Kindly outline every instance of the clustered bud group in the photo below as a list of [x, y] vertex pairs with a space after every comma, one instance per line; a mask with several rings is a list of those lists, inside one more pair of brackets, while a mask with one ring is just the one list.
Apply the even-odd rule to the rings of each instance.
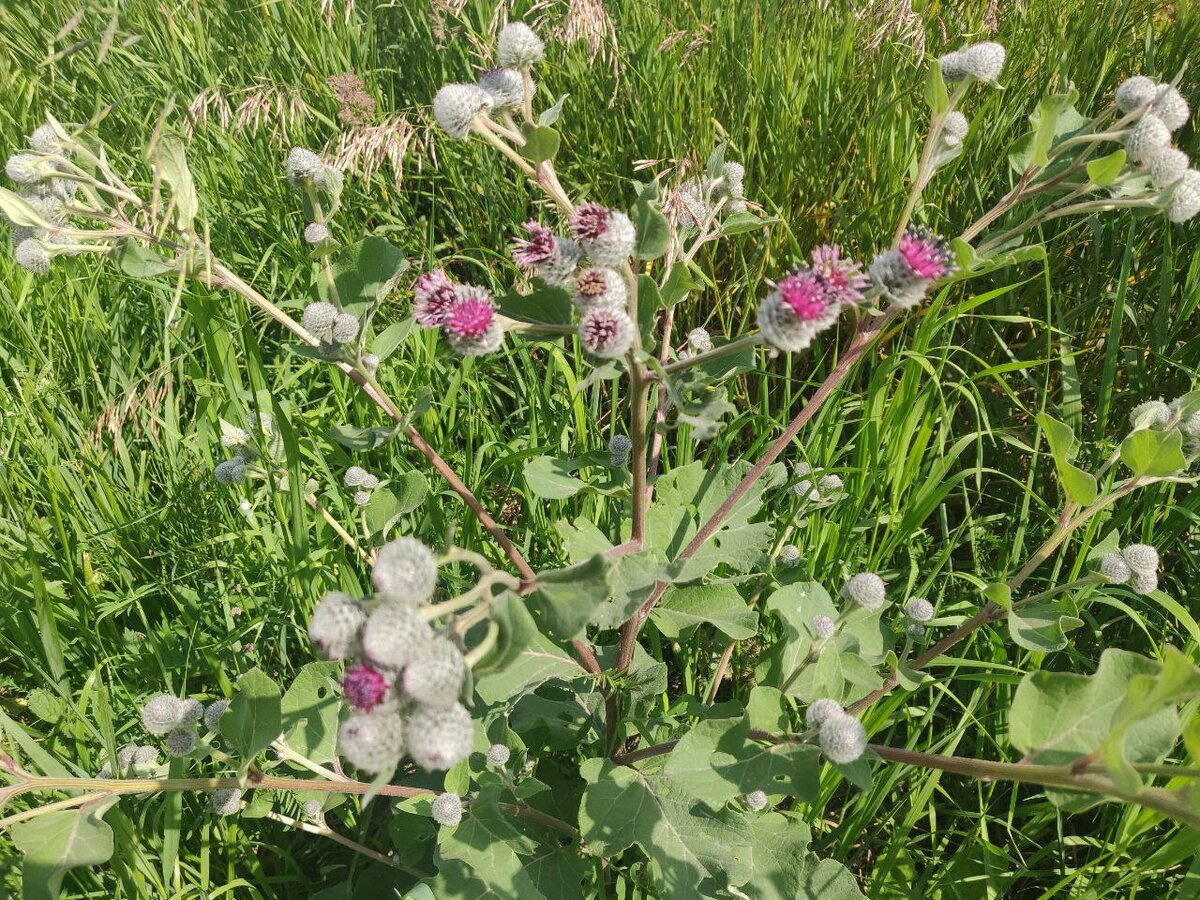
[[1158, 575], [1159, 557], [1156, 549], [1152, 546], [1144, 544], [1132, 544], [1118, 551], [1104, 555], [1099, 562], [1099, 573], [1109, 584], [1126, 584], [1135, 594], [1144, 595], [1152, 593], [1158, 586]]
[[1200, 213], [1200, 173], [1191, 167], [1187, 154], [1172, 145], [1172, 134], [1185, 125], [1190, 117], [1189, 105], [1184, 97], [1173, 85], [1160, 83], [1144, 75], [1136, 75], [1125, 80], [1117, 89], [1114, 99], [1117, 109], [1129, 116], [1137, 116], [1137, 120], [1125, 134], [1124, 142], [1127, 158], [1145, 173], [1156, 190], [1161, 191], [1168, 217], [1172, 222], [1185, 222]]
[[[215, 701], [206, 708], [200, 701], [190, 698], [181, 698], [165, 692], [152, 697], [143, 705], [141, 717], [143, 726], [151, 735], [165, 737], [165, 747], [170, 756], [180, 758], [190, 755], [197, 742], [198, 726], [202, 723], [205, 728], [214, 733], [218, 732], [220, 719], [230, 704], [223, 700]], [[127, 766], [118, 756], [118, 768], [123, 769]], [[151, 748], [141, 748], [144, 753]]]
[[370, 501], [373, 491], [381, 485], [379, 478], [358, 465], [348, 467], [344, 475], [343, 480], [343, 485], [354, 490], [353, 500], [356, 505], [364, 508]]
[[404, 536], [380, 548], [372, 573], [377, 596], [369, 606], [337, 591], [325, 595], [314, 610], [309, 623], [309, 636], [325, 657], [348, 661], [342, 682], [345, 701], [353, 710], [339, 731], [341, 755], [355, 766], [371, 774], [391, 773], [406, 753], [422, 768], [436, 771], [450, 768], [470, 753], [474, 744], [474, 726], [469, 712], [459, 701], [467, 666], [460, 648], [450, 636], [436, 634], [422, 612], [434, 592], [437, 580], [437, 558], [421, 541]]
[[277, 432], [270, 414], [263, 412], [248, 414], [245, 428], [224, 426], [221, 442], [225, 449], [233, 451], [233, 456], [215, 465], [213, 473], [216, 480], [223, 485], [233, 485], [242, 483], [252, 474], [260, 474], [264, 471], [259, 464], [263, 459], [280, 460], [283, 456], [282, 438]]
[[9, 221], [15, 262], [34, 274], [46, 274], [50, 269], [52, 258], [58, 255], [73, 255], [89, 248], [79, 244], [65, 229], [69, 222], [69, 208], [76, 195], [76, 183], [65, 176], [71, 168], [71, 142], [55, 124], [47, 123], [37, 128], [29, 137], [30, 150], [16, 153], [6, 161], [5, 171], [16, 187], [16, 193], [42, 222], [40, 226]]
[[846, 765], [859, 759], [866, 752], [867, 738], [864, 726], [858, 719], [847, 713], [840, 703], [830, 697], [812, 701], [806, 712], [806, 722], [809, 727], [817, 730], [818, 743], [826, 757], [835, 764]]
[[826, 506], [837, 501], [845, 493], [842, 479], [837, 474], [821, 474], [815, 471], [809, 463], [803, 461], [795, 464], [793, 471], [799, 480], [787, 489], [789, 493], [803, 498], [810, 503], [820, 506]]

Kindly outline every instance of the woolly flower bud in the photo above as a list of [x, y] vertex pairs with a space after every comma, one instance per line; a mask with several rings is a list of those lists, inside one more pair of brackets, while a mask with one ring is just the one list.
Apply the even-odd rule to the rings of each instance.
[[387, 680], [383, 674], [367, 665], [361, 663], [346, 669], [342, 681], [343, 693], [347, 702], [356, 710], [369, 712], [386, 699], [390, 687]]
[[30, 145], [36, 152], [49, 155], [63, 154], [63, 145], [54, 127], [48, 123], [40, 126], [32, 132], [29, 139]]
[[450, 792], [444, 792], [434, 799], [431, 806], [431, 815], [435, 822], [442, 826], [451, 827], [458, 825], [462, 821], [463, 811], [462, 799], [458, 794]]
[[178, 727], [169, 732], [166, 739], [166, 750], [173, 757], [179, 758], [187, 756], [195, 745], [197, 737], [194, 727]]
[[1131, 574], [1128, 584], [1131, 590], [1138, 595], [1148, 595], [1157, 589], [1158, 585], [1158, 577], [1156, 572], [1142, 572], [1134, 571]]
[[402, 669], [423, 654], [433, 635], [430, 627], [414, 607], [396, 602], [387, 602], [373, 611], [368, 618], [362, 634], [362, 646], [364, 655], [374, 666], [396, 670]]
[[212, 809], [216, 815], [224, 817], [234, 815], [239, 811], [243, 792], [237, 788], [222, 788], [214, 791], [211, 798]]
[[688, 345], [690, 349], [698, 353], [707, 352], [713, 350], [713, 345], [711, 337], [708, 331], [703, 328], [698, 327], [691, 330], [687, 335]]
[[944, 79], [949, 81], [961, 79], [966, 73], [964, 52], [960, 50], [956, 50], [943, 55], [939, 58], [938, 63]]
[[625, 466], [628, 462], [632, 446], [632, 441], [628, 436], [621, 434], [617, 434], [612, 437], [609, 442], [608, 448], [610, 456], [610, 466], [613, 468], [620, 468]]
[[806, 723], [809, 728], [818, 728], [827, 720], [832, 717], [846, 715], [843, 706], [832, 698], [822, 698], [814, 701], [808, 706], [806, 713]]
[[1188, 416], [1181, 424], [1182, 431], [1188, 440], [1193, 444], [1200, 440], [1200, 410]]
[[912, 309], [924, 299], [930, 283], [915, 274], [898, 249], [889, 249], [878, 254], [871, 262], [869, 272], [872, 283], [879, 288], [890, 303], [902, 309]]
[[486, 757], [489, 764], [498, 767], [502, 767], [506, 765], [511, 757], [511, 751], [507, 746], [498, 743], [490, 745], [486, 753]]
[[1130, 129], [1125, 138], [1125, 147], [1129, 161], [1136, 163], [1148, 163], [1159, 153], [1170, 146], [1171, 138], [1170, 131], [1158, 116], [1147, 113]]
[[1169, 188], [1181, 179], [1189, 169], [1190, 162], [1186, 152], [1173, 148], [1164, 150], [1152, 158], [1148, 167], [1151, 180], [1154, 186], [1160, 190]]
[[994, 82], [1000, 75], [1004, 65], [1006, 56], [1005, 48], [1001, 44], [994, 42], [983, 42], [978, 44], [970, 45], [962, 50], [962, 66], [965, 74], [970, 75], [984, 82]]
[[347, 344], [353, 342], [359, 333], [360, 323], [356, 317], [348, 313], [343, 312], [337, 314], [333, 321], [331, 331], [332, 342], [336, 344]]
[[801, 555], [799, 548], [793, 544], [785, 544], [780, 551], [780, 560], [786, 566], [791, 567], [796, 565], [800, 561]]
[[362, 355], [361, 362], [363, 366], [368, 372], [373, 373], [377, 370], [380, 362], [380, 358], [377, 354], [370, 353]]
[[35, 274], [46, 274], [50, 271], [51, 263], [51, 258], [44, 245], [41, 241], [35, 238], [26, 238], [17, 244], [14, 251], [14, 259], [18, 265]]
[[867, 738], [865, 729], [860, 721], [852, 716], [844, 714], [830, 716], [822, 721], [819, 730], [818, 740], [823, 753], [833, 763], [843, 765], [851, 763], [860, 758], [866, 750]]
[[302, 322], [305, 329], [317, 339], [323, 341], [329, 341], [336, 319], [339, 314], [337, 309], [333, 304], [323, 301], [315, 301], [307, 305], [303, 311]]
[[1153, 101], [1158, 92], [1158, 84], [1152, 79], [1143, 75], [1135, 75], [1122, 82], [1115, 92], [1114, 101], [1119, 110], [1124, 113], [1129, 113]]
[[1115, 584], [1124, 583], [1130, 579], [1131, 570], [1120, 553], [1110, 553], [1103, 556], [1100, 562], [1098, 570], [1108, 583]]
[[247, 476], [247, 470], [244, 460], [239, 457], [234, 457], [217, 464], [214, 468], [214, 477], [220, 484], [231, 485], [243, 482]]
[[349, 487], [357, 487], [362, 485], [368, 473], [365, 469], [357, 465], [353, 465], [346, 470], [343, 479], [344, 486]]
[[320, 157], [315, 153], [305, 148], [295, 147], [289, 151], [285, 168], [288, 181], [295, 187], [303, 187], [305, 182], [319, 180], [325, 167]]
[[843, 488], [843, 481], [837, 474], [828, 474], [820, 477], [817, 483], [817, 491], [823, 497], [840, 492]]
[[19, 184], [28, 185], [37, 184], [46, 178], [51, 168], [43, 158], [33, 154], [14, 154], [6, 163], [6, 172], [10, 179]]
[[536, 267], [536, 274], [549, 285], [555, 287], [570, 287], [582, 253], [578, 243], [567, 238], [554, 236], [554, 251], [550, 258]]
[[152, 746], [144, 745], [134, 747], [132, 762], [133, 766], [150, 767], [157, 765], [158, 761], [158, 749]]
[[632, 222], [625, 213], [593, 203], [583, 203], [572, 212], [569, 222], [573, 237], [581, 244], [588, 255], [598, 266], [617, 267], [627, 260], [633, 253], [636, 245], [636, 230]]
[[452, 83], [441, 86], [433, 100], [433, 113], [438, 124], [451, 138], [462, 139], [467, 137], [477, 116], [485, 114], [491, 110], [493, 103], [492, 95], [477, 85]]
[[426, 602], [432, 596], [437, 580], [437, 561], [431, 550], [420, 541], [412, 537], [404, 536], [388, 543], [379, 550], [372, 576], [377, 590], [387, 599], [401, 603], [418, 604]]
[[380, 709], [372, 712], [356, 712], [344, 721], [339, 730], [339, 744], [341, 756], [354, 766], [368, 773], [375, 775], [393, 772], [404, 752], [405, 729], [399, 716], [389, 709]]
[[426, 707], [450, 707], [457, 703], [466, 669], [466, 665], [462, 652], [446, 637], [438, 637], [419, 648], [418, 653], [409, 663], [403, 672], [403, 686], [406, 694]]
[[494, 110], [502, 112], [516, 110], [522, 107], [524, 96], [524, 80], [521, 73], [513, 69], [498, 68], [484, 72], [478, 80], [478, 85], [491, 97]]
[[583, 270], [576, 278], [574, 300], [576, 305], [582, 310], [603, 306], [624, 309], [628, 298], [627, 286], [623, 277], [615, 269], [594, 267]]
[[221, 438], [221, 445], [227, 449], [238, 449], [251, 443], [251, 438], [249, 434], [245, 429], [234, 427], [230, 427], [228, 431], [223, 434]]
[[203, 715], [203, 722], [205, 727], [210, 731], [215, 732], [219, 731], [220, 721], [230, 705], [230, 701], [222, 699], [214, 702], [205, 709]]
[[359, 633], [366, 620], [366, 615], [360, 604], [344, 593], [331, 592], [324, 595], [313, 611], [309, 624], [308, 633], [314, 645], [329, 659], [343, 659], [350, 655], [358, 641]]
[[330, 232], [327, 226], [321, 223], [313, 222], [306, 226], [303, 234], [305, 242], [311, 245], [318, 245], [330, 239]]
[[498, 38], [496, 60], [501, 68], [526, 69], [544, 58], [544, 43], [524, 22], [510, 22], [501, 31]]
[[904, 606], [904, 612], [907, 617], [917, 623], [927, 623], [934, 617], [934, 607], [926, 598], [913, 598]]
[[474, 724], [468, 711], [458, 703], [448, 708], [417, 707], [408, 720], [409, 753], [418, 766], [430, 771], [449, 769], [470, 754], [474, 743]]
[[1193, 170], [1187, 170], [1174, 188], [1168, 214], [1170, 221], [1178, 223], [1188, 221], [1200, 212], [1200, 172]]
[[1131, 423], [1134, 430], [1150, 428], [1160, 428], [1166, 425], [1172, 418], [1172, 412], [1168, 404], [1160, 400], [1150, 400], [1137, 405], [1131, 412], [1130, 417]]
[[314, 799], [310, 799], [304, 803], [302, 808], [305, 816], [312, 821], [320, 821], [322, 818], [323, 809], [320, 801]]
[[1163, 123], [1169, 131], [1173, 132], [1184, 126], [1190, 118], [1190, 111], [1188, 103], [1181, 93], [1174, 86], [1165, 86], [1160, 88], [1151, 110]]
[[827, 640], [835, 634], [836, 630], [836, 623], [830, 616], [821, 614], [813, 617], [810, 623], [810, 627], [814, 636], [823, 640]]
[[372, 494], [366, 490], [360, 490], [355, 492], [352, 499], [355, 505], [361, 507], [367, 506], [370, 502]]
[[363, 477], [360, 486], [367, 491], [374, 490], [379, 487], [380, 481], [378, 477], [367, 472]]
[[155, 696], [148, 700], [142, 709], [141, 716], [142, 724], [149, 733], [159, 736], [166, 734], [178, 726], [183, 711], [181, 700], [173, 695], [163, 693]]
[[180, 725], [194, 725], [198, 723], [202, 717], [204, 708], [201, 702], [193, 698], [181, 699], [180, 714]]
[[413, 311], [415, 320], [423, 327], [428, 328], [439, 327], [444, 324], [446, 315], [457, 296], [455, 285], [442, 269], [436, 269], [422, 274], [416, 281], [413, 288], [414, 292]]
[[924, 636], [926, 632], [926, 626], [920, 623], [913, 622], [907, 625], [906, 629], [906, 633], [914, 637], [919, 638]]
[[635, 326], [627, 313], [622, 309], [601, 306], [587, 310], [581, 318], [578, 330], [579, 338], [586, 352], [603, 359], [619, 358], [629, 351], [632, 344]]
[[755, 812], [759, 812], [766, 808], [768, 804], [768, 796], [763, 790], [755, 790], [745, 795], [745, 802], [748, 807]]
[[1159, 556], [1157, 551], [1153, 546], [1142, 544], [1133, 544], [1124, 548], [1121, 552], [1122, 557], [1132, 572], [1148, 575], [1156, 573], [1159, 565]]
[[943, 126], [943, 137], [961, 143], [962, 139], [966, 137], [969, 131], [969, 123], [965, 115], [961, 111], [953, 110], [946, 114]]
[[875, 573], [859, 573], [848, 579], [844, 584], [841, 590], [841, 595], [846, 599], [859, 605], [868, 610], [878, 610], [886, 604], [886, 591], [884, 583]]

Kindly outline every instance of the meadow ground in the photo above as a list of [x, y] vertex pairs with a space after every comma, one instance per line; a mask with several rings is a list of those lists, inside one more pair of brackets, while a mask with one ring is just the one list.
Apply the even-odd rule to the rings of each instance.
[[[164, 688], [225, 697], [238, 674], [256, 663], [283, 681], [312, 657], [303, 626], [314, 599], [329, 586], [361, 584], [365, 575], [309, 511], [285, 494], [263, 499], [248, 517], [210, 475], [220, 450], [217, 417], [238, 418], [253, 396], [276, 392], [301, 438], [306, 472], [332, 487], [350, 457], [326, 436], [330, 422], [374, 422], [375, 411], [344, 380], [282, 348], [281, 332], [222, 295], [189, 290], [171, 323], [172, 285], [149, 285], [82, 262], [35, 279], [0, 253], [0, 730], [26, 733], [85, 772], [97, 769], [106, 729], [135, 730], [140, 700]], [[720, 245], [708, 265], [717, 276], [681, 310], [681, 325], [732, 335], [752, 320], [760, 281], [827, 239], [865, 253], [888, 238], [923, 124], [923, 58], [990, 32], [1010, 49], [1004, 89], [974, 96], [969, 149], [931, 188], [921, 217], [953, 234], [1010, 185], [1006, 151], [1047, 89], [1074, 83], [1082, 110], [1098, 108], [1124, 75], [1143, 70], [1168, 78], [1200, 56], [1200, 13], [1192, 4], [1121, 0], [914, 3], [777, 0], [558, 0], [536, 10], [556, 40], [544, 76], [553, 94], [564, 94], [562, 180], [612, 203], [619, 185], [726, 141], [747, 169], [748, 193], [782, 224]], [[427, 110], [439, 84], [464, 77], [493, 22], [494, 0], [369, 2], [130, 2], [0, 4], [0, 146], [9, 154], [48, 112], [71, 123], [102, 116], [99, 129], [124, 164], [135, 165], [157, 115], [192, 131], [189, 153], [212, 243], [266, 294], [298, 306], [308, 271], [297, 212], [281, 173], [288, 146], [328, 147], [352, 166], [340, 226], [348, 235], [384, 234], [422, 266], [436, 259], [503, 290], [514, 275], [505, 250], [533, 197], [481, 147], [437, 140]], [[1051, 410], [1107, 455], [1134, 403], [1187, 391], [1199, 365], [1200, 242], [1196, 230], [1120, 214], [1048, 229], [1049, 259], [973, 282], [974, 298], [951, 293], [905, 324], [802, 433], [808, 452], [834, 460], [850, 498], [799, 534], [810, 576], [853, 563], [888, 574], [918, 572], [950, 620], [976, 607], [978, 586], [1029, 551], [1052, 524], [1053, 465], [1033, 455], [1036, 412]], [[1200, 836], [1140, 809], [1104, 805], [1064, 818], [1036, 790], [884, 767], [865, 794], [830, 776], [826, 819], [814, 823], [817, 849], [850, 865], [871, 897], [1200, 897]], [[1042, 666], [1088, 673], [1105, 645], [1151, 653], [1166, 640], [1198, 659], [1196, 492], [1161, 486], [1120, 505], [1107, 525], [1168, 548], [1161, 600], [1093, 608], [1065, 651], [1045, 657], [1018, 651], [999, 634], [978, 636], [923, 690], [884, 702], [868, 722], [886, 741], [1003, 759], [1006, 713], [1019, 673]], [[482, 495], [497, 501], [536, 565], [561, 561], [559, 547], [538, 538], [562, 512], [522, 497], [521, 461], [540, 447], [577, 453], [605, 446], [580, 411], [600, 394], [570, 392], [582, 362], [571, 349], [512, 350], [485, 363], [460, 365], [420, 333], [407, 340], [387, 376], [395, 396], [412, 398], [427, 383], [437, 401], [418, 426]], [[264, 819], [213, 820], [202, 798], [185, 797], [180, 811], [162, 798], [122, 804], [112, 865], [69, 875], [64, 897], [306, 897], [362, 864], [345, 850]], [[768, 441], [837, 358], [830, 350], [773, 361], [737, 383], [735, 420], [711, 443], [673, 450], [664, 464], [751, 454]], [[685, 682], [703, 685], [724, 642], [713, 634], [680, 647], [651, 643]], [[404, 524], [432, 536], [463, 517], [462, 505], [429, 474], [436, 491]], [[328, 78], [357, 73], [377, 108], [350, 124]], [[415, 451], [393, 445], [369, 459], [389, 476], [426, 468]], [[18, 890], [15, 850], [0, 840], [0, 890]], [[377, 810], [347, 826], [386, 843]], [[330, 487], [325, 500], [352, 519], [349, 497]], [[408, 313], [400, 291], [380, 315], [394, 321]], [[595, 497], [577, 504], [576, 515], [608, 515]], [[463, 521], [461, 542], [484, 544], [476, 525]], [[1198, 82], [1188, 69], [1181, 85], [1195, 106]], [[1200, 150], [1190, 126], [1179, 141], [1194, 157]], [[734, 673], [749, 667], [749, 646], [736, 652]]]

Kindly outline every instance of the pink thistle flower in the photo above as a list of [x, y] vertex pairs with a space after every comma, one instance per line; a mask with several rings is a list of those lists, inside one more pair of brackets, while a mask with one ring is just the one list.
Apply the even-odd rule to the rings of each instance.
[[529, 236], [528, 239], [518, 239], [514, 242], [512, 256], [517, 265], [523, 269], [529, 270], [552, 261], [556, 256], [557, 251], [555, 238], [550, 229], [532, 220], [523, 225]]
[[611, 210], [598, 204], [587, 202], [578, 206], [571, 214], [569, 222], [571, 233], [577, 240], [586, 241], [593, 241], [603, 236], [608, 229], [611, 215]]
[[806, 321], [815, 321], [826, 317], [830, 306], [836, 304], [836, 300], [820, 276], [807, 267], [803, 267], [780, 280], [776, 287], [782, 300], [792, 309], [799, 320]]
[[599, 306], [586, 312], [581, 319], [579, 327], [579, 337], [586, 351], [603, 359], [612, 359], [622, 356], [629, 351], [633, 339], [634, 327], [632, 320], [624, 310], [607, 306]]
[[435, 328], [444, 324], [447, 311], [456, 299], [456, 288], [443, 269], [435, 269], [420, 276], [414, 284], [414, 294], [413, 309], [414, 317], [421, 326], [427, 328]]
[[918, 226], [908, 228], [901, 239], [898, 249], [901, 256], [916, 275], [927, 280], [935, 281], [945, 277], [953, 271], [952, 255], [945, 240], [927, 228]]
[[495, 318], [495, 304], [490, 293], [485, 288], [465, 284], [456, 289], [455, 298], [445, 314], [444, 321], [445, 327], [455, 336], [462, 339], [471, 340], [479, 339], [487, 333]]
[[342, 682], [344, 695], [348, 703], [356, 710], [368, 712], [384, 700], [389, 690], [389, 686], [383, 674], [367, 665], [361, 663], [346, 670]]
[[814, 249], [811, 254], [812, 269], [823, 281], [835, 299], [842, 303], [849, 304], [857, 303], [863, 299], [865, 290], [870, 286], [871, 280], [862, 270], [862, 263], [851, 258], [842, 256], [842, 248], [836, 244], [825, 244]]

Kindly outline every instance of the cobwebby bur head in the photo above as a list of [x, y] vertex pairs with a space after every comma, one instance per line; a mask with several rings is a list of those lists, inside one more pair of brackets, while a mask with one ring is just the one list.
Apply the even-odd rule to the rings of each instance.
[[580, 244], [587, 255], [596, 265], [606, 267], [619, 267], [633, 254], [636, 247], [637, 234], [633, 223], [625, 213], [589, 202], [578, 205], [570, 215], [569, 222], [573, 238]]
[[503, 329], [496, 315], [496, 304], [490, 292], [484, 288], [473, 285], [460, 285], [455, 288], [455, 298], [445, 312], [443, 326], [449, 343], [454, 352], [464, 356], [481, 356], [495, 351], [502, 345], [504, 334]]
[[437, 561], [433, 553], [425, 544], [413, 537], [405, 536], [392, 541], [380, 548], [372, 572], [372, 576], [376, 589], [385, 599], [403, 604], [423, 604], [432, 596], [437, 580]]
[[474, 744], [474, 724], [468, 711], [458, 703], [446, 708], [418, 706], [409, 718], [407, 728], [409, 754], [417, 765], [428, 771], [447, 770], [471, 754]]
[[521, 70], [527, 69], [543, 59], [545, 50], [544, 43], [531, 28], [522, 22], [514, 21], [504, 26], [498, 37], [497, 44], [496, 61], [499, 67]]
[[886, 603], [886, 586], [880, 577], [873, 573], [859, 573], [848, 579], [841, 588], [841, 595], [846, 599], [868, 610], [874, 611], [882, 608]]
[[595, 308], [588, 309], [581, 318], [578, 330], [580, 341], [586, 351], [594, 356], [604, 359], [614, 359], [625, 355], [632, 346], [635, 326], [628, 314], [622, 309], [603, 305]]
[[477, 117], [488, 114], [493, 107], [494, 102], [491, 94], [479, 85], [456, 83], [442, 85], [435, 96], [432, 105], [435, 121], [450, 138], [463, 139], [468, 136]]

